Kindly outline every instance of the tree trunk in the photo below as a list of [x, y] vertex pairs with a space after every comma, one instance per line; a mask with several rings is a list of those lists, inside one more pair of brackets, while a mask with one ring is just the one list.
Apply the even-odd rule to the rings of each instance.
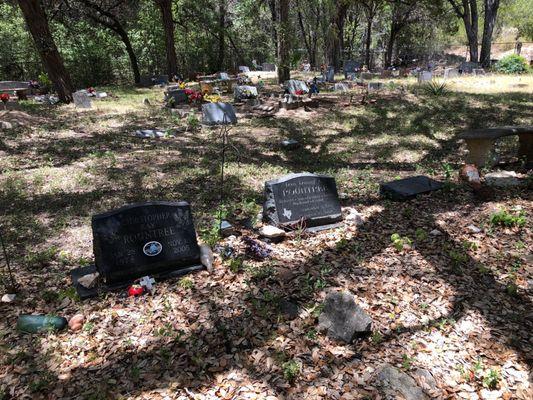
[[334, 67], [336, 71], [340, 70], [342, 58], [342, 54], [344, 49], [344, 27], [348, 6], [346, 2], [341, 0], [337, 2], [337, 6], [333, 24], [335, 30], [333, 38], [333, 43], [331, 47], [332, 51], [331, 58], [331, 63]]
[[166, 62], [166, 72], [171, 80], [177, 73], [177, 59], [175, 47], [174, 32], [174, 22], [172, 12], [172, 0], [154, 0], [159, 9], [160, 9], [162, 20], [165, 36]]
[[277, 34], [278, 38], [278, 83], [284, 83], [285, 81], [290, 79], [290, 63], [289, 56], [290, 58], [289, 45], [290, 34], [289, 15], [289, 0], [279, 0], [279, 10], [278, 14], [279, 18], [278, 30]]
[[[140, 81], [140, 73], [138, 65], [138, 61], [131, 43], [129, 36], [125, 30], [120, 24], [116, 23], [111, 29], [118, 35], [124, 44], [129, 58], [132, 70], [134, 77], [134, 83], [139, 85]], [[168, 77], [171, 78], [171, 76]]]
[[36, 47], [39, 53], [48, 76], [52, 82], [61, 102], [68, 103], [72, 101], [73, 86], [68, 72], [64, 66], [62, 58], [58, 51], [50, 31], [46, 14], [40, 4], [39, 0], [17, 0], [23, 14], [28, 28], [33, 38]]
[[366, 30], [365, 47], [365, 64], [369, 70], [371, 69], [370, 64], [370, 58], [371, 36], [373, 19], [373, 15], [371, 16], [367, 16], [367, 26]]
[[225, 52], [225, 34], [226, 12], [226, 7], [225, 0], [219, 0], [219, 17], [218, 42], [219, 40], [218, 46], [217, 69], [222, 72], [224, 66]]
[[272, 26], [272, 30], [273, 40], [275, 48], [275, 53], [277, 57], [278, 54], [278, 38], [277, 27], [278, 21], [277, 0], [269, 0], [268, 3], [271, 13]]
[[394, 23], [393, 23], [391, 27], [391, 29], [389, 39], [387, 46], [387, 49], [385, 55], [385, 68], [387, 68], [391, 67], [392, 63], [393, 54], [394, 46], [397, 34], [397, 29]]
[[492, 37], [494, 29], [496, 22], [497, 14], [499, 7], [500, 0], [485, 0], [485, 13], [483, 34], [480, 58], [480, 61], [483, 67], [490, 67], [491, 61], [491, 47]]
[[454, 0], [448, 0], [458, 17], [463, 19], [468, 41], [468, 44], [471, 62], [478, 62], [478, 19], [477, 0], [462, 0], [462, 11], [459, 4]]

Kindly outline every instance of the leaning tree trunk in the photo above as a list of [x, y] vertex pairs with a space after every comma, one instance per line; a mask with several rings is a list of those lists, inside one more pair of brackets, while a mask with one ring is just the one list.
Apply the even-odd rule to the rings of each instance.
[[490, 67], [491, 61], [491, 47], [492, 37], [496, 21], [500, 0], [485, 0], [485, 11], [484, 26], [480, 58], [480, 61], [483, 67]]
[[33, 38], [34, 42], [42, 60], [45, 70], [53, 84], [56, 91], [61, 102], [70, 103], [72, 99], [73, 86], [68, 72], [64, 66], [63, 61], [56, 46], [50, 31], [46, 14], [40, 4], [39, 0], [17, 0], [23, 14], [28, 28]]
[[134, 76], [134, 80], [135, 84], [140, 84], [140, 74], [137, 57], [136, 56], [132, 45], [128, 35], [124, 28], [120, 24], [116, 23], [111, 29], [116, 32], [124, 44], [129, 58], [132, 70]]
[[279, 18], [278, 30], [277, 34], [278, 38], [278, 83], [283, 83], [290, 78], [289, 42], [290, 38], [289, 11], [289, 0], [279, 0], [279, 10], [278, 14]]
[[165, 37], [166, 61], [167, 73], [171, 80], [177, 73], [177, 59], [175, 47], [174, 32], [174, 22], [172, 12], [172, 0], [154, 0], [159, 8], [161, 13]]

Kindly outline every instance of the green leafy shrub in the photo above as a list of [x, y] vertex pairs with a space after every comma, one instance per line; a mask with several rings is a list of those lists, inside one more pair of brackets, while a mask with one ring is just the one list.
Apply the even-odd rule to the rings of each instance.
[[393, 244], [393, 245], [397, 251], [401, 251], [405, 248], [408, 248], [412, 243], [411, 239], [407, 237], [402, 237], [397, 233], [395, 233], [391, 235], [391, 240]]
[[521, 211], [516, 215], [511, 214], [505, 210], [500, 210], [490, 215], [490, 223], [494, 226], [519, 227], [524, 227], [526, 224], [526, 216], [525, 212]]
[[284, 362], [282, 365], [283, 374], [286, 380], [290, 382], [293, 382], [297, 377], [300, 374], [302, 366], [301, 363], [295, 360], [291, 360]]
[[528, 66], [527, 62], [525, 58], [519, 55], [515, 54], [511, 54], [504, 57], [495, 64], [496, 71], [504, 73], [513, 74], [517, 74], [524, 73], [528, 71]]

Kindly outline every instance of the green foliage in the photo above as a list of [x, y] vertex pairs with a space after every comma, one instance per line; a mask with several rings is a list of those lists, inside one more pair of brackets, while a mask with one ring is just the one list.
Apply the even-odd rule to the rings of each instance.
[[412, 243], [411, 239], [407, 237], [403, 237], [397, 233], [395, 233], [391, 235], [391, 240], [393, 244], [393, 245], [397, 251], [401, 251], [409, 247]]
[[497, 389], [499, 382], [500, 378], [499, 374], [496, 370], [492, 369], [491, 369], [487, 372], [486, 372], [484, 377], [483, 378], [483, 386], [486, 387], [491, 390]]
[[442, 81], [432, 80], [424, 84], [422, 88], [425, 94], [433, 96], [444, 96], [448, 94], [449, 92], [448, 88], [448, 84], [444, 81]]
[[525, 211], [521, 211], [516, 214], [512, 214], [505, 210], [500, 210], [490, 215], [489, 222], [494, 226], [517, 227], [524, 227], [527, 223]]
[[182, 288], [187, 289], [192, 289], [194, 286], [194, 282], [191, 278], [187, 277], [183, 277], [178, 281], [178, 285]]
[[288, 382], [293, 382], [299, 375], [301, 373], [302, 365], [299, 361], [293, 360], [288, 360], [282, 364], [282, 369], [284, 377]]
[[51, 263], [54, 259], [58, 253], [58, 249], [53, 246], [41, 251], [31, 252], [27, 254], [24, 258], [24, 262], [28, 268], [41, 268], [45, 267]]
[[519, 74], [524, 73], [528, 71], [528, 66], [527, 62], [525, 58], [516, 54], [511, 54], [504, 57], [496, 63], [494, 67], [496, 71], [503, 73], [512, 74]]
[[402, 368], [406, 370], [410, 370], [411, 369], [414, 358], [407, 356], [409, 355], [404, 354], [403, 356], [402, 354]]

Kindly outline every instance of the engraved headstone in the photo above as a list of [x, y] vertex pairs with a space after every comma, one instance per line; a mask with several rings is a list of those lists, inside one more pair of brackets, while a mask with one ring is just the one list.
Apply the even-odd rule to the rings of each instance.
[[218, 103], [208, 103], [202, 105], [202, 123], [208, 125], [216, 125], [237, 124], [237, 118], [234, 109], [232, 105], [228, 103], [216, 102]]
[[301, 92], [306, 95], [309, 91], [309, 89], [305, 82], [297, 80], [289, 80], [285, 82], [285, 86], [289, 93], [293, 95], [297, 95], [297, 92]]
[[250, 72], [250, 68], [247, 66], [239, 66], [238, 69], [240, 73], [248, 73]]
[[73, 93], [73, 97], [74, 103], [77, 108], [83, 108], [88, 109], [92, 107], [91, 99], [90, 98], [86, 90], [82, 90]]
[[336, 83], [334, 87], [334, 90], [340, 92], [347, 92], [349, 89], [347, 85], [343, 83]]
[[462, 62], [458, 68], [462, 73], [472, 73], [474, 69], [475, 69], [479, 68], [479, 64], [475, 62]]
[[422, 83], [424, 82], [431, 81], [432, 79], [432, 72], [430, 71], [420, 71], [418, 74], [418, 83]]
[[342, 221], [341, 208], [335, 181], [333, 177], [308, 173], [301, 173], [297, 174], [290, 174], [265, 183], [265, 202], [263, 208], [264, 219], [273, 225], [280, 226], [289, 225], [303, 221], [306, 227], [314, 227], [333, 224]]
[[188, 102], [188, 97], [184, 89], [173, 89], [168, 91], [165, 94], [165, 99], [167, 103], [171, 103], [172, 106], [182, 104], [187, 104]]
[[333, 66], [329, 66], [326, 71], [325, 81], [332, 83], [335, 82], [335, 77], [334, 79], [335, 71], [335, 70]]
[[234, 88], [234, 97], [236, 101], [246, 99], [253, 99], [257, 98], [258, 94], [257, 88], [255, 86], [243, 85], [239, 85]]
[[345, 79], [354, 79], [356, 73], [360, 67], [360, 63], [356, 61], [352, 60], [346, 60], [344, 61], [343, 70], [345, 75]]
[[137, 278], [168, 273], [190, 266], [199, 262], [200, 256], [190, 205], [185, 202], [160, 202], [135, 203], [113, 211], [92, 216], [93, 246], [97, 270], [104, 279], [107, 285], [115, 285], [130, 282]]
[[442, 188], [442, 183], [425, 176], [415, 176], [385, 183], [380, 184], [380, 193], [385, 197], [391, 198], [393, 200], [399, 200], [401, 201], [410, 199], [415, 197], [416, 195], [440, 189]]

